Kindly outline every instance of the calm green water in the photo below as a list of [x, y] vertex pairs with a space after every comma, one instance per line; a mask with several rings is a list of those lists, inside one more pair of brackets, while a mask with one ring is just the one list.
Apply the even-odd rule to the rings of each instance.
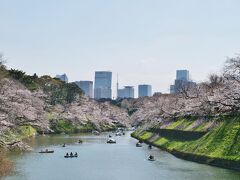
[[[230, 180], [240, 180], [240, 173], [233, 171], [223, 169], [199, 164], [178, 159], [168, 153], [155, 149], [149, 150], [145, 144], [142, 148], [136, 148], [135, 145], [137, 141], [131, 138], [130, 134], [120, 137], [116, 137], [117, 144], [106, 144], [107, 134], [99, 136], [87, 135], [81, 135], [69, 136], [65, 135], [57, 136], [48, 136], [33, 138], [29, 143], [35, 148], [34, 152], [14, 155], [12, 157], [16, 164], [16, 171], [12, 176], [5, 178], [8, 180], [179, 180], [186, 180], [190, 179], [197, 180], [219, 180], [223, 179]], [[66, 159], [62, 157], [67, 153], [65, 152], [78, 152], [79, 157], [75, 159]], [[39, 154], [37, 152], [45, 148], [56, 150], [54, 154]], [[154, 162], [147, 161], [147, 158], [150, 154], [154, 155], [158, 159]], [[79, 138], [83, 139], [84, 143], [80, 145], [76, 143]], [[63, 142], [67, 144], [66, 148], [60, 147]]]

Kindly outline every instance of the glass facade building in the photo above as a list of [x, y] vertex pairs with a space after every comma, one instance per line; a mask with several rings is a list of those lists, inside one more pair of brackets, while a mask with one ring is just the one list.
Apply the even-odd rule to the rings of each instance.
[[94, 93], [94, 98], [97, 99], [103, 99], [103, 98], [107, 99], [111, 99], [112, 97], [112, 88], [111, 90], [112, 84], [112, 72], [106, 71], [97, 71], [96, 73], [95, 71], [95, 76]]
[[77, 81], [75, 82], [78, 86], [79, 87], [84, 91], [85, 95], [91, 98], [93, 98], [93, 82], [91, 81]]
[[188, 81], [187, 82], [190, 80], [189, 75], [189, 71], [187, 70], [177, 70], [176, 73], [176, 80]]
[[117, 98], [121, 99], [128, 98], [134, 98], [134, 87], [132, 86], [126, 86], [122, 89], [118, 89], [118, 91]]
[[151, 85], [147, 85], [143, 84], [145, 85], [139, 85], [138, 88], [138, 97], [147, 97], [152, 96], [152, 86]]
[[183, 89], [188, 88], [194, 87], [197, 84], [195, 83], [190, 80], [189, 71], [187, 70], [177, 70], [176, 73], [176, 79], [173, 86], [172, 84], [170, 87], [170, 94], [174, 94], [182, 92]]

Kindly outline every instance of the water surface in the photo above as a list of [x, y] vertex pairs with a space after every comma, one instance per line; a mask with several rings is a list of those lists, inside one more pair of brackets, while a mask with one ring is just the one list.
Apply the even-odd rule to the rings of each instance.
[[[16, 171], [13, 175], [6, 178], [6, 180], [89, 180], [187, 180], [185, 179], [201, 180], [205, 179], [210, 180], [219, 180], [223, 179], [230, 180], [240, 180], [240, 173], [233, 171], [187, 161], [176, 158], [170, 154], [155, 148], [149, 150], [146, 144], [141, 148], [137, 148], [135, 145], [137, 141], [130, 137], [130, 132], [124, 136], [116, 137], [117, 144], [106, 144], [107, 134], [104, 134], [100, 136], [86, 135], [73, 135], [75, 136], [61, 135], [38, 137], [29, 140], [30, 145], [35, 148], [33, 152], [11, 155], [16, 164]], [[70, 159], [65, 159], [63, 156], [68, 152], [78, 152], [79, 156], [78, 158]], [[46, 148], [55, 150], [55, 154], [39, 154], [38, 151]], [[150, 154], [156, 156], [156, 162], [149, 162], [147, 159]], [[82, 145], [77, 143], [78, 139], [82, 139], [84, 141]], [[66, 148], [60, 146], [64, 143], [68, 144]]]

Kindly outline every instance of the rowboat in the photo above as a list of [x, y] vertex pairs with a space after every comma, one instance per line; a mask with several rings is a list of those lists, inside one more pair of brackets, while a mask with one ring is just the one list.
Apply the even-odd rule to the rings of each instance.
[[77, 155], [69, 156], [71, 155], [67, 156], [64, 156], [64, 158], [77, 158], [79, 156]]
[[107, 142], [109, 144], [115, 144], [116, 142], [116, 140], [114, 139], [108, 139]]
[[42, 151], [38, 152], [43, 154], [44, 153], [54, 153], [54, 151], [44, 150], [46, 151]]
[[150, 155], [148, 159], [150, 161], [155, 161], [155, 160], [154, 156]]
[[138, 142], [136, 145], [136, 147], [142, 147], [142, 144]]

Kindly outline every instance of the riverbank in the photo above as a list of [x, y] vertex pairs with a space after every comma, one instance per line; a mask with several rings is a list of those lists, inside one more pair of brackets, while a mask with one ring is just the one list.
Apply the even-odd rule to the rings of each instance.
[[[240, 116], [228, 116], [217, 119], [206, 121], [193, 120], [183, 119], [175, 120], [177, 121], [168, 122], [168, 125], [153, 128], [138, 130], [132, 133], [132, 137], [167, 151], [172, 154], [179, 158], [200, 163], [207, 164], [211, 165], [235, 170], [240, 171]], [[209, 124], [213, 124], [213, 121], [215, 124], [213, 127], [209, 128]]]

